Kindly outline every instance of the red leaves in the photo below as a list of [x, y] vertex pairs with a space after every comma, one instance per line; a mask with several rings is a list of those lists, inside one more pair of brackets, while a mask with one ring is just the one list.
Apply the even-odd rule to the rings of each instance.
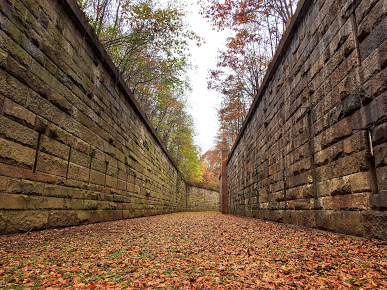
[[85, 288], [87, 289], [94, 289], [97, 287], [92, 283], [87, 287]]
[[180, 213], [60, 229], [29, 233], [27, 237], [23, 235], [4, 236], [0, 237], [0, 288], [57, 288], [102, 289], [118, 288], [137, 289], [145, 288], [214, 289], [253, 289], [262, 288], [277, 289], [300, 288], [315, 289], [324, 288], [343, 289], [348, 288], [383, 289], [387, 287], [387, 246], [381, 242], [368, 240], [359, 240], [333, 234], [310, 231], [306, 232], [283, 225], [252, 219], [212, 213]]

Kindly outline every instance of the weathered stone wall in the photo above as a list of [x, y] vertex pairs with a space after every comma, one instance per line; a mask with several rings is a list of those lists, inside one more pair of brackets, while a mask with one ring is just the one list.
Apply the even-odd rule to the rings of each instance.
[[1, 0], [0, 6], [0, 233], [10, 233], [35, 229], [72, 225], [186, 210], [186, 186], [184, 181], [127, 87], [119, 78], [118, 73], [76, 4], [76, 0]]
[[203, 188], [195, 186], [187, 185], [187, 211], [220, 211], [220, 192], [211, 189]]
[[296, 14], [286, 32], [246, 121], [228, 159], [228, 178], [229, 212], [345, 233], [387, 239], [387, 68], [387, 6], [384, 0], [315, 0], [311, 1], [301, 1]]

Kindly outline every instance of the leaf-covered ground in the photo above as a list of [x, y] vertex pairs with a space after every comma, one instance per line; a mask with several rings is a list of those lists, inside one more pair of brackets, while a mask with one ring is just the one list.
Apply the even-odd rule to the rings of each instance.
[[359, 288], [387, 288], [387, 248], [386, 243], [342, 236], [330, 233], [302, 230], [289, 226], [253, 219], [215, 213], [179, 213], [165, 215], [36, 232], [0, 237], [0, 288], [11, 289], [34, 288], [63, 288], [67, 287], [85, 289], [99, 288], [168, 289], [172, 288], [185, 289], [208, 289], [305, 288], [332, 288], [336, 289]]

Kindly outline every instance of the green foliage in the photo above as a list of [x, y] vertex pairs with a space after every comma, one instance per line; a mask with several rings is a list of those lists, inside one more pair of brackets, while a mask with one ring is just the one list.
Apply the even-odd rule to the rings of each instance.
[[190, 88], [186, 72], [190, 67], [188, 44], [193, 41], [200, 45], [202, 39], [189, 29], [184, 21], [185, 14], [183, 6], [171, 1], [164, 7], [160, 6], [156, 0], [78, 0], [79, 4], [84, 11], [96, 33], [119, 70], [120, 74], [131, 90], [174, 158], [187, 181], [201, 180], [199, 149], [194, 143], [194, 128], [192, 120], [186, 111], [187, 103], [184, 97]]

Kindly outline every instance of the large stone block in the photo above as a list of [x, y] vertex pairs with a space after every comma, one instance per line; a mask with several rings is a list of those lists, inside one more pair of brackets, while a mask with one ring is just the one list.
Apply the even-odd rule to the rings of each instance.
[[49, 212], [47, 225], [50, 227], [63, 227], [76, 225], [80, 223], [80, 221], [78, 217], [77, 212], [73, 210], [53, 210]]
[[14, 102], [6, 98], [4, 100], [4, 115], [9, 116], [17, 120], [21, 123], [27, 126], [34, 127], [35, 125], [35, 121], [36, 115], [22, 106], [21, 106]]
[[35, 154], [36, 150], [30, 148], [14, 142], [0, 138], [0, 160], [5, 163], [22, 167], [32, 169], [35, 159]]
[[40, 149], [41, 151], [60, 158], [64, 160], [68, 160], [69, 156], [70, 147], [64, 144], [42, 134], [41, 138]]
[[81, 181], [88, 182], [89, 178], [89, 168], [84, 167], [70, 162], [69, 165], [68, 173], [68, 177], [69, 179], [73, 179]]
[[385, 211], [368, 211], [363, 214], [363, 220], [362, 218], [363, 225], [366, 230], [365, 232], [365, 236], [378, 239], [387, 240], [387, 215]]
[[44, 183], [36, 182], [23, 179], [21, 179], [9, 178], [8, 184], [7, 187], [7, 192], [15, 194], [37, 195], [42, 195], [45, 186]]
[[66, 177], [67, 173], [68, 162], [64, 160], [54, 156], [41, 152], [40, 152], [38, 156], [37, 167], [36, 166], [37, 171], [48, 173], [64, 177]]
[[85, 167], [89, 167], [90, 165], [90, 156], [87, 155], [77, 150], [71, 150], [70, 161], [81, 166]]
[[96, 184], [104, 186], [105, 184], [105, 174], [92, 170], [91, 169], [90, 176], [90, 183]]
[[42, 229], [47, 227], [48, 219], [48, 211], [33, 211], [30, 210], [26, 211], [9, 211], [7, 217], [7, 225], [4, 233], [14, 233], [26, 231]]
[[21, 143], [30, 147], [36, 147], [38, 142], [38, 132], [37, 132], [22, 125], [3, 116], [0, 116], [0, 136], [4, 136], [7, 140], [8, 139]]
[[364, 193], [358, 193], [343, 195], [333, 196], [329, 196], [323, 197], [318, 200], [319, 206], [324, 210], [370, 210], [370, 192]]
[[317, 210], [316, 213], [316, 224], [317, 228], [330, 231], [334, 231], [352, 235], [362, 236], [366, 235], [366, 228], [363, 222], [363, 216], [361, 212], [357, 211], [345, 211], [323, 210]]
[[0, 209], [3, 210], [23, 210], [27, 209], [27, 196], [16, 194], [0, 193]]

